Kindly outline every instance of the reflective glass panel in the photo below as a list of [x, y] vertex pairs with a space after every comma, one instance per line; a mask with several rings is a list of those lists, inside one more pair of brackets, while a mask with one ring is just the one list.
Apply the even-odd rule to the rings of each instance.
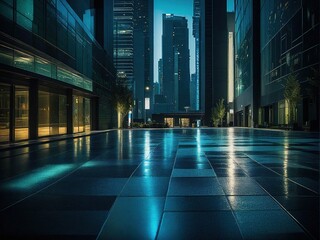
[[29, 138], [29, 90], [27, 87], [21, 86], [16, 86], [15, 89], [15, 140], [24, 140]]
[[10, 86], [0, 84], [0, 142], [7, 142], [9, 141], [9, 137], [10, 109]]

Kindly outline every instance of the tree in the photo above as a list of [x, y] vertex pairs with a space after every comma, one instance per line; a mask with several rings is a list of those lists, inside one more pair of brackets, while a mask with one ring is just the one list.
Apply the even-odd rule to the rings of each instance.
[[290, 74], [287, 78], [287, 79], [284, 91], [284, 96], [285, 100], [288, 104], [289, 109], [288, 120], [289, 118], [289, 123], [293, 125], [295, 122], [296, 124], [296, 108], [299, 101], [301, 101], [302, 97], [300, 91], [301, 93], [301, 87], [296, 75]]
[[124, 118], [128, 113], [132, 107], [133, 102], [133, 98], [132, 93], [128, 88], [128, 87], [124, 85], [123, 81], [119, 80], [116, 83], [113, 93], [113, 99], [115, 108], [117, 112], [118, 125], [118, 129], [123, 127], [123, 122]]
[[214, 126], [216, 126], [220, 123], [221, 127], [222, 126], [222, 122], [226, 112], [226, 109], [224, 103], [224, 99], [222, 98], [221, 100], [220, 98], [218, 102], [217, 102], [215, 107], [212, 112], [212, 119]]

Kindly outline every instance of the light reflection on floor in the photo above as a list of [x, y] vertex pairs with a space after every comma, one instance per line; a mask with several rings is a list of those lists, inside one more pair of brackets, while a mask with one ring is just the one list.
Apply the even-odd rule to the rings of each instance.
[[254, 239], [258, 238], [281, 239], [319, 239], [319, 141], [318, 134], [259, 130], [236, 128], [198, 129], [189, 129], [135, 130], [117, 130], [92, 136], [53, 142], [5, 151], [0, 157], [0, 172], [1, 176], [0, 193], [0, 239], [24, 236], [43, 238], [110, 239], [196, 239], [207, 238]]

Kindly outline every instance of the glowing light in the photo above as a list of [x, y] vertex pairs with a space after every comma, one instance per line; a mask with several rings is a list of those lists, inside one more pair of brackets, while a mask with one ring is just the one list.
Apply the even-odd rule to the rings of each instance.
[[24, 190], [31, 189], [49, 180], [51, 180], [69, 172], [74, 166], [74, 164], [61, 164], [57, 165], [49, 165], [45, 167], [35, 170], [29, 174], [10, 181], [8, 183], [4, 184], [4, 187], [8, 189], [20, 190]]

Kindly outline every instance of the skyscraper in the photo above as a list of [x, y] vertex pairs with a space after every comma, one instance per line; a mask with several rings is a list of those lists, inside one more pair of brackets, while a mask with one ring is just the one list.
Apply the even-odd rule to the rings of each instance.
[[234, 123], [234, 36], [235, 20], [235, 16], [234, 12], [228, 12], [227, 15], [228, 35], [228, 85], [227, 98], [226, 103], [228, 104], [227, 113], [227, 123], [231, 125], [235, 124]]
[[113, 37], [114, 37], [113, 44], [114, 42], [113, 54], [114, 64], [116, 69], [120, 74], [126, 78], [126, 84], [128, 88], [134, 92], [134, 57], [133, 51], [134, 43], [134, 36], [133, 38], [134, 30], [134, 4], [133, 0], [114, 0], [113, 15], [114, 32]]
[[258, 116], [259, 125], [265, 124], [278, 126], [290, 124], [289, 117], [289, 107], [284, 98], [284, 87], [289, 76], [294, 76], [299, 81], [301, 89], [302, 100], [297, 104], [294, 122], [300, 127], [304, 126], [314, 130], [319, 129], [319, 83], [320, 61], [320, 30], [319, 1], [308, 1], [304, 0], [282, 1], [268, 0], [270, 1], [261, 1], [260, 12], [260, 26], [252, 26], [261, 29], [261, 39], [261, 105]]
[[185, 17], [175, 16], [172, 14], [163, 14], [163, 25], [162, 48], [163, 70], [163, 94], [164, 94], [168, 105], [171, 112], [184, 111], [185, 107], [190, 106], [190, 97], [189, 93], [190, 85], [189, 47], [188, 32], [187, 20]]
[[236, 1], [235, 4], [236, 14], [235, 37], [236, 41], [235, 46], [235, 118], [235, 125], [240, 126], [253, 127], [258, 120], [258, 109], [260, 102], [260, 25], [260, 1], [250, 0], [246, 0], [244, 1]]
[[196, 73], [192, 74], [191, 73], [190, 90], [190, 109], [194, 111], [198, 109], [196, 109], [197, 107], [197, 93], [196, 95], [197, 91], [197, 77]]
[[134, 73], [135, 87], [134, 96], [136, 104], [134, 108], [134, 119], [146, 119], [145, 113], [146, 115], [147, 113], [150, 118], [152, 109], [146, 111], [145, 106], [146, 102], [150, 101], [150, 107], [153, 106], [153, 10], [153, 0], [134, 0], [134, 33], [133, 31], [134, 42], [133, 48], [134, 54]]
[[193, 106], [194, 111], [195, 110], [200, 110], [200, 0], [194, 0], [193, 11], [193, 35], [195, 39], [195, 74], [194, 78], [195, 83], [194, 83], [196, 87], [195, 88], [192, 92], [195, 96], [195, 106]]
[[200, 43], [201, 53], [201, 82], [205, 82], [201, 87], [201, 96], [204, 96], [205, 102], [201, 104], [201, 106], [205, 113], [205, 124], [208, 125], [211, 123], [211, 116], [212, 108], [217, 104], [218, 100], [223, 98], [226, 102], [227, 96], [227, 63], [228, 41], [227, 20], [226, 1], [216, 0], [201, 0], [201, 16], [204, 16], [204, 21], [201, 21], [201, 45]]

